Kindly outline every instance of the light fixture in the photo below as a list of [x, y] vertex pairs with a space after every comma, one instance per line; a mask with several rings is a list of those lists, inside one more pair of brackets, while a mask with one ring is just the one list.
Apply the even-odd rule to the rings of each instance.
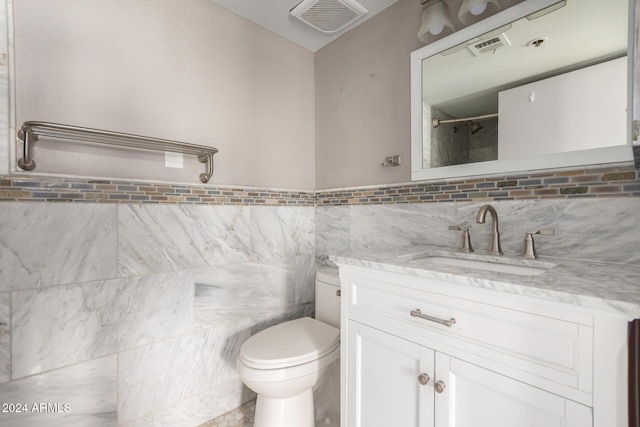
[[458, 18], [464, 25], [470, 25], [480, 21], [500, 11], [501, 7], [498, 0], [464, 0], [458, 12]]
[[423, 0], [422, 23], [418, 33], [418, 38], [425, 43], [430, 43], [451, 34], [456, 31], [449, 17], [449, 9], [446, 3], [441, 0], [431, 1], [427, 0]]
[[526, 0], [419, 0], [422, 6], [422, 22], [418, 34], [418, 39], [427, 44], [445, 37], [455, 32], [485, 19], [499, 12], [504, 8], [508, 8]]

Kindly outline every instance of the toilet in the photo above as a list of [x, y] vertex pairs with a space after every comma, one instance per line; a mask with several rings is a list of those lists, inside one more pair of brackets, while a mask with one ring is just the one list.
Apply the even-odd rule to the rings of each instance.
[[[243, 383], [258, 394], [255, 414], [254, 427], [314, 427], [316, 416], [314, 401], [314, 387], [327, 382], [327, 375], [339, 375], [338, 363], [340, 351], [340, 285], [337, 269], [327, 268], [318, 271], [316, 275], [315, 291], [316, 299], [316, 318], [305, 317], [285, 322], [268, 328], [252, 336], [242, 345], [237, 362], [237, 371]], [[333, 420], [328, 417], [323, 418], [322, 424], [338, 425], [339, 420], [336, 413]], [[339, 396], [331, 396], [338, 403]]]

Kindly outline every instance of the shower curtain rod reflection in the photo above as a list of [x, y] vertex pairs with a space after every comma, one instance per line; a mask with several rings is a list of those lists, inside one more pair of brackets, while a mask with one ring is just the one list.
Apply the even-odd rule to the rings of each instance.
[[468, 121], [477, 121], [484, 120], [496, 117], [498, 117], [498, 112], [493, 114], [482, 115], [478, 116], [465, 118], [456, 119], [442, 120], [436, 118], [432, 119], [432, 124], [433, 128], [436, 128], [442, 124], [459, 122]]

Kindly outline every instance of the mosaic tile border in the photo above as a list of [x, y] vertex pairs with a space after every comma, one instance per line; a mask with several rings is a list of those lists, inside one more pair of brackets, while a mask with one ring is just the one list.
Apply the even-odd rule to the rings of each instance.
[[613, 167], [598, 169], [567, 170], [541, 173], [505, 175], [501, 177], [481, 178], [473, 178], [448, 181], [426, 181], [395, 186], [391, 185], [372, 188], [351, 189], [322, 191], [316, 193], [316, 206], [325, 206], [439, 202], [501, 200], [511, 200], [584, 197], [588, 198], [599, 197], [623, 197], [640, 196], [640, 171], [630, 167]]
[[474, 178], [446, 181], [432, 181], [334, 190], [304, 191], [204, 185], [153, 183], [118, 180], [103, 180], [41, 177], [35, 176], [0, 176], [0, 201], [16, 201], [112, 203], [204, 204], [213, 205], [326, 206], [467, 201], [543, 199], [554, 198], [635, 197], [640, 196], [640, 171], [630, 166], [593, 169], [567, 170], [508, 175], [488, 178]]
[[315, 206], [315, 191], [291, 191], [240, 187], [134, 182], [135, 181], [55, 178], [46, 177], [0, 176], [0, 201], [31, 201], [64, 202], [123, 203], [131, 204], [136, 203], [233, 205], [276, 205]]

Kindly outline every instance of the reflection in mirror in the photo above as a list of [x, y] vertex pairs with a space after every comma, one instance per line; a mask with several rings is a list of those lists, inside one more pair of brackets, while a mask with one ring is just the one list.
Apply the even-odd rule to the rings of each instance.
[[[482, 22], [465, 30], [465, 37], [474, 32], [481, 35], [455, 40], [455, 46], [445, 38], [414, 53], [413, 60], [420, 59], [420, 80], [414, 76], [413, 85], [419, 81], [420, 101], [421, 119], [419, 135], [422, 155], [419, 163], [414, 162], [414, 179], [487, 173], [630, 160], [631, 152], [627, 140], [627, 44], [628, 0], [572, 0], [556, 2], [529, 0]], [[615, 147], [615, 151], [600, 157], [598, 149]], [[536, 13], [530, 8], [533, 2], [546, 7]], [[518, 15], [523, 18], [507, 20], [503, 15]], [[425, 173], [415, 175], [416, 165]]]

